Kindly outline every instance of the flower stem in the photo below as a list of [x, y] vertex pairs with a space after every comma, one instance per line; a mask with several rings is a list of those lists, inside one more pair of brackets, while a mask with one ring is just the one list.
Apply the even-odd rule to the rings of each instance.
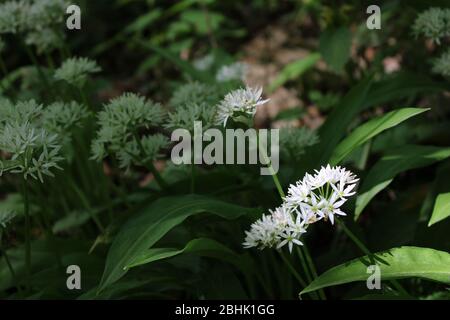
[[21, 293], [21, 289], [18, 282], [16, 274], [13, 267], [6, 249], [1, 244], [1, 231], [0, 233], [0, 250], [3, 254], [6, 264], [11, 275], [18, 292]]
[[285, 255], [281, 250], [278, 250], [279, 253], [286, 266], [287, 266], [289, 270], [292, 274], [298, 281], [302, 287], [306, 287], [307, 285], [305, 281], [296, 270], [292, 265], [288, 258]]
[[190, 189], [191, 193], [195, 193], [195, 165], [193, 161], [192, 160], [191, 167], [191, 184]]
[[[368, 256], [372, 264], [376, 264], [375, 260], [375, 256], [371, 252], [352, 232], [348, 229], [344, 223], [338, 219], [335, 220], [337, 220], [339, 224], [347, 235], [358, 247], [362, 251]], [[407, 296], [409, 295], [407, 292], [401, 285], [397, 280], [393, 279], [394, 280], [390, 280], [390, 282], [398, 291]]]
[[347, 228], [344, 222], [343, 222], [338, 219], [335, 220], [337, 220], [339, 224], [347, 235], [358, 247], [358, 248], [371, 258], [372, 261], [373, 257], [373, 256], [369, 249]]
[[47, 89], [50, 93], [54, 94], [53, 88], [50, 84], [47, 77], [43, 71], [42, 68], [39, 64], [36, 57], [33, 52], [26, 44], [22, 42], [22, 46], [23, 46], [28, 56], [37, 70], [39, 76]]
[[[318, 276], [314, 263], [307, 247], [308, 246], [304, 246], [303, 245], [302, 250], [312, 274], [312, 278], [314, 279], [318, 277]], [[319, 296], [322, 300], [326, 300], [326, 296], [323, 290], [324, 289], [319, 289]]]
[[[306, 262], [306, 260], [301, 249], [297, 245], [296, 250], [301, 263], [308, 282], [309, 283], [311, 283], [313, 280], [311, 273]], [[311, 293], [312, 298], [316, 301], [319, 297], [315, 291]]]
[[25, 227], [25, 255], [26, 277], [26, 291], [30, 293], [31, 285], [30, 286], [31, 279], [31, 228], [30, 219], [29, 204], [28, 189], [27, 184], [25, 178], [22, 181], [22, 189], [24, 205]]
[[[155, 167], [152, 161], [148, 161], [147, 166], [147, 167], [153, 175], [155, 179], [159, 186], [163, 189], [167, 188], [167, 184], [158, 171]], [[133, 132], [134, 137], [142, 155], [145, 155], [145, 150], [143, 147], [138, 135], [136, 131]], [[135, 159], [138, 160], [139, 162], [139, 159]]]
[[[299, 249], [299, 257], [309, 282], [311, 282], [310, 274], [313, 274], [315, 279], [317, 277], [317, 273], [313, 262], [305, 245], [304, 247], [305, 251], [305, 255], [301, 254], [301, 252]], [[283, 190], [277, 174], [273, 168], [271, 163], [263, 147], [262, 149], [261, 147], [260, 152], [264, 160], [264, 162], [268, 164], [268, 168], [270, 172], [273, 179], [275, 185], [282, 201], [284, 200], [285, 194]], [[326, 298], [322, 289], [319, 294], [320, 298], [325, 299]], [[308, 268], [311, 270], [309, 272]], [[259, 140], [258, 143], [259, 145]]]
[[277, 174], [273, 168], [271, 162], [266, 153], [264, 149], [264, 148], [259, 149], [259, 150], [263, 158], [265, 163], [267, 164], [275, 185], [280, 196], [282, 200], [284, 199], [285, 195], [279, 180]]
[[93, 211], [86, 197], [76, 184], [71, 180], [69, 178], [70, 184], [82, 203], [85, 208], [86, 209], [93, 220], [102, 234], [105, 232], [105, 229], [101, 222], [97, 216]]

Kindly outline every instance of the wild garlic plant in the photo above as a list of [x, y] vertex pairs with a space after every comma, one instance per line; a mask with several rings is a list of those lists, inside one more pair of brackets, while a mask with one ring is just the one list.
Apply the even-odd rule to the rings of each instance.
[[36, 47], [38, 54], [46, 53], [64, 46], [64, 34], [61, 30], [65, 12], [69, 2], [65, 0], [11, 0], [0, 4], [0, 33], [8, 33], [17, 35], [22, 41], [28, 45]]
[[435, 7], [427, 10], [419, 14], [414, 23], [413, 27], [413, 32], [416, 37], [420, 35], [430, 39], [436, 43], [436, 44], [440, 45], [443, 39], [450, 37], [450, 9], [444, 9]]
[[[412, 28], [414, 36], [418, 37], [419, 35], [431, 40], [439, 47], [445, 46], [450, 39], [450, 9], [434, 7], [423, 12], [418, 15]], [[440, 56], [431, 59], [432, 68], [431, 69], [432, 73], [441, 75], [445, 77], [450, 77], [450, 49], [447, 47], [443, 52], [442, 50]]]
[[269, 99], [262, 99], [262, 88], [255, 88], [248, 87], [235, 90], [227, 94], [219, 104], [216, 119], [217, 124], [225, 126], [230, 118], [237, 122], [242, 122], [246, 123], [250, 120], [251, 124], [253, 122], [253, 118], [256, 112], [257, 107], [262, 105], [269, 101]]
[[128, 168], [133, 165], [145, 166], [152, 172], [160, 186], [166, 186], [164, 181], [154, 166], [153, 161], [159, 157], [162, 150], [168, 146], [168, 139], [160, 133], [149, 133], [149, 130], [158, 128], [164, 121], [165, 114], [160, 104], [156, 103], [134, 93], [125, 93], [119, 97], [112, 99], [109, 103], [105, 105], [103, 110], [98, 113], [98, 129], [96, 138], [92, 141], [92, 159], [99, 161], [103, 160], [106, 156], [111, 156], [118, 160], [120, 168]]
[[54, 75], [55, 79], [64, 81], [80, 89], [84, 86], [87, 79], [88, 75], [96, 73], [101, 71], [101, 69], [96, 62], [87, 58], [83, 57], [73, 57], [64, 61], [60, 67], [56, 70]]
[[270, 214], [264, 216], [251, 225], [250, 231], [246, 231], [246, 238], [243, 244], [245, 248], [249, 248], [256, 247], [260, 249], [269, 248], [274, 248], [279, 249], [286, 245], [291, 253], [294, 245], [303, 245], [301, 238], [310, 225], [322, 220], [327, 221], [334, 225], [336, 216], [345, 216], [346, 214], [341, 209], [342, 205], [347, 201], [349, 197], [354, 195], [356, 184], [359, 179], [351, 172], [339, 166], [335, 167], [327, 166], [315, 171], [315, 174], [306, 174], [303, 179], [289, 186], [288, 193], [280, 207], [273, 210], [269, 210]]
[[[2, 172], [9, 172], [22, 174], [25, 180], [29, 177], [43, 181], [43, 175], [53, 176], [53, 170], [62, 168], [57, 164], [63, 159], [60, 154], [61, 142], [57, 134], [47, 129], [39, 122], [42, 120], [43, 112], [42, 105], [37, 104], [34, 100], [23, 102], [19, 102], [14, 105], [8, 101], [4, 101], [0, 110], [2, 117], [2, 125], [0, 128], [0, 149], [10, 156], [6, 159], [1, 161]], [[47, 122], [51, 118], [47, 116]], [[52, 114], [53, 117], [58, 115]]]
[[436, 58], [432, 59], [432, 72], [436, 74], [439, 74], [446, 77], [450, 77], [450, 48], [449, 48], [444, 52], [443, 51], [442, 55]]

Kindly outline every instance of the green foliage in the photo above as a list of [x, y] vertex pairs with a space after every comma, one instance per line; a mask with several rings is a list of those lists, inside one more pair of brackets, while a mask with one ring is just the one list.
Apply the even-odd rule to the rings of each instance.
[[447, 49], [441, 56], [432, 60], [433, 65], [432, 69], [432, 72], [448, 77], [450, 76], [450, 49]]
[[289, 161], [294, 161], [301, 158], [305, 153], [305, 149], [318, 143], [319, 142], [319, 138], [316, 132], [305, 127], [300, 128], [282, 128], [280, 131], [280, 143], [281, 155], [282, 159], [286, 159]]
[[76, 57], [74, 58], [70, 58], [64, 61], [60, 67], [55, 71], [54, 77], [58, 80], [62, 80], [68, 83], [77, 87], [82, 87], [85, 83], [89, 74], [97, 73], [101, 71], [101, 69], [96, 62], [87, 58], [81, 57]]
[[443, 160], [450, 156], [450, 148], [441, 148], [429, 146], [412, 146], [405, 146], [388, 151], [369, 171], [360, 189], [356, 204], [355, 215], [355, 219], [358, 219], [363, 210], [373, 197], [389, 185], [397, 174], [412, 169], [429, 165], [435, 162]]
[[155, 159], [158, 154], [159, 150], [167, 144], [166, 140], [163, 136], [159, 135], [152, 137], [138, 137], [140, 130], [155, 127], [163, 123], [165, 115], [161, 105], [147, 100], [143, 97], [133, 93], [126, 93], [110, 101], [98, 115], [98, 123], [99, 127], [96, 138], [92, 144], [92, 149], [93, 159], [101, 160], [109, 154], [115, 155], [120, 161], [121, 167], [128, 167], [132, 162], [136, 162], [140, 163], [141, 159]]
[[151, 205], [141, 210], [141, 212], [123, 226], [115, 239], [109, 252], [100, 286], [100, 291], [119, 279], [128, 271], [127, 266], [146, 250], [150, 248], [170, 230], [181, 223], [190, 216], [205, 212], [214, 214], [227, 219], [235, 219], [245, 214], [249, 214], [252, 210], [204, 197], [192, 195], [181, 197], [161, 198]]
[[62, 168], [57, 164], [63, 159], [59, 154], [60, 152], [57, 135], [52, 135], [43, 129], [34, 128], [28, 121], [22, 124], [14, 123], [5, 125], [0, 132], [0, 149], [11, 154], [11, 159], [2, 161], [0, 165], [2, 171], [7, 171], [20, 174], [26, 179], [30, 176], [43, 182], [43, 175], [54, 177], [53, 170]]
[[443, 194], [439, 194], [436, 199], [434, 207], [428, 226], [430, 226], [438, 222], [443, 220], [449, 216], [450, 216], [450, 193], [445, 193]]
[[336, 164], [340, 162], [349, 154], [354, 150], [383, 131], [395, 126], [408, 119], [414, 116], [429, 110], [430, 109], [407, 108], [403, 108], [398, 110], [392, 111], [382, 116], [373, 119], [354, 130], [349, 136], [336, 146], [330, 160], [330, 164]]
[[367, 281], [367, 267], [376, 261], [380, 269], [381, 280], [400, 279], [407, 277], [415, 277], [442, 282], [446, 284], [450, 283], [450, 270], [448, 266], [450, 259], [450, 254], [446, 252], [426, 248], [414, 247], [401, 247], [388, 250], [384, 252], [376, 253], [373, 257], [365, 256], [345, 263], [332, 268], [321, 275], [300, 293], [303, 294], [326, 287], [342, 284], [355, 281]]
[[331, 68], [333, 70], [337, 72], [342, 72], [343, 69], [350, 56], [350, 48], [352, 40], [352, 36], [350, 31], [346, 27], [342, 27], [336, 30], [327, 30], [321, 35], [320, 40], [320, 53], [323, 58]]
[[[113, 0], [107, 6], [96, 1], [81, 1], [83, 32], [68, 31], [65, 25], [67, 0], [4, 0], [0, 4], [0, 299], [295, 299], [301, 291], [301, 299], [448, 299], [449, 269], [450, 136], [449, 127], [449, 8], [443, 1], [432, 4], [392, 1], [382, 5], [382, 30], [366, 29], [367, 8], [357, 1], [328, 4], [317, 1], [249, 1], [245, 6], [231, 1], [143, 1]], [[202, 121], [202, 129], [279, 129], [279, 163], [262, 164], [269, 155], [259, 150], [258, 164], [177, 164], [171, 153], [175, 144], [168, 139], [178, 127], [193, 132], [195, 121]], [[82, 269], [82, 290], [67, 290], [64, 267], [75, 263]], [[381, 268], [382, 291], [366, 291], [367, 266], [375, 264]], [[261, 176], [260, 168], [266, 166], [271, 176]], [[205, 136], [201, 148], [210, 146]]]
[[280, 73], [274, 81], [270, 84], [269, 91], [273, 91], [282, 85], [287, 81], [299, 78], [302, 74], [313, 67], [322, 56], [318, 53], [312, 53], [306, 57], [290, 63], [284, 67]]
[[440, 44], [442, 39], [450, 36], [450, 9], [443, 9], [435, 7], [436, 8], [431, 8], [419, 14], [414, 23], [413, 28], [413, 33], [417, 36], [421, 35], [427, 38], [432, 39], [435, 43]]

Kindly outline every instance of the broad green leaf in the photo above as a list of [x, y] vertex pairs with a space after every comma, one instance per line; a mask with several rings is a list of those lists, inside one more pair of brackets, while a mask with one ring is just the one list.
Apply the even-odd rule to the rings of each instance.
[[150, 248], [170, 230], [181, 223], [190, 216], [204, 212], [214, 214], [226, 219], [235, 219], [241, 216], [252, 213], [256, 209], [250, 209], [231, 204], [203, 196], [193, 195], [178, 197], [168, 197], [159, 199], [150, 205], [142, 209], [140, 213], [130, 219], [121, 229], [115, 238], [107, 256], [104, 273], [100, 285], [100, 291], [120, 278], [127, 272], [126, 267], [131, 259]]
[[78, 211], [76, 212], [72, 212], [62, 218], [57, 220], [54, 225], [53, 224], [52, 230], [54, 233], [58, 233], [70, 229], [81, 226], [87, 222], [92, 216], [92, 214], [97, 214], [95, 213], [90, 213], [86, 211]]
[[165, 248], [151, 248], [139, 254], [130, 260], [126, 268], [130, 268], [160, 260], [176, 256], [180, 254], [187, 253], [194, 254], [202, 256], [211, 257], [223, 260], [232, 264], [244, 271], [249, 271], [248, 264], [242, 263], [246, 260], [244, 257], [237, 254], [222, 244], [214, 240], [206, 238], [199, 238], [189, 241], [183, 249]]
[[151, 43], [138, 40], [136, 40], [136, 43], [143, 47], [152, 51], [163, 58], [169, 61], [179, 68], [183, 72], [187, 75], [189, 75], [192, 79], [197, 80], [204, 82], [212, 82], [213, 80], [211, 76], [206, 73], [198, 71], [188, 62], [180, 58], [172, 52], [168, 50]]
[[383, 131], [395, 126], [408, 119], [414, 116], [429, 110], [430, 109], [416, 108], [404, 108], [392, 111], [386, 114], [373, 119], [365, 123], [357, 128], [335, 148], [329, 164], [336, 165], [355, 149]]
[[139, 32], [143, 31], [150, 26], [158, 19], [162, 16], [162, 11], [159, 7], [155, 9], [150, 11], [138, 17], [130, 24], [124, 29], [125, 33], [130, 33]]
[[363, 104], [362, 110], [377, 106], [391, 102], [396, 102], [401, 99], [410, 98], [421, 94], [425, 94], [443, 91], [447, 89], [448, 86], [444, 83], [434, 81], [426, 75], [411, 73], [413, 72], [402, 71], [389, 75], [373, 84]]
[[361, 213], [374, 196], [390, 184], [397, 174], [409, 170], [426, 166], [450, 157], [450, 148], [442, 148], [430, 146], [410, 145], [389, 151], [372, 167], [361, 185], [356, 202], [355, 217], [355, 221], [359, 217]]
[[[414, 247], [409, 247], [405, 246], [392, 249], [374, 254], [378, 265], [380, 269], [381, 280], [397, 279], [415, 277], [450, 284], [450, 255], [449, 253], [428, 248]], [[300, 294], [304, 294], [310, 292], [323, 288], [356, 281], [366, 281], [369, 275], [367, 268], [371, 263], [368, 255], [360, 258], [352, 260], [337, 266], [325, 272], [308, 285]]]
[[193, 25], [196, 31], [200, 34], [207, 34], [210, 32], [215, 32], [221, 25], [225, 19], [223, 15], [217, 12], [209, 11], [206, 17], [204, 11], [200, 10], [194, 10], [190, 9], [192, 10], [187, 10], [182, 12], [179, 19]]
[[[33, 278], [33, 282], [49, 282], [49, 277], [40, 277], [39, 274], [44, 273], [48, 270], [54, 270], [51, 277], [61, 276], [59, 285], [65, 285], [66, 275], [58, 272], [57, 257], [55, 251], [56, 248], [61, 256], [61, 261], [63, 266], [67, 266], [73, 264], [78, 264], [85, 273], [86, 281], [88, 274], [97, 273], [95, 277], [95, 281], [88, 281], [98, 283], [101, 273], [102, 264], [99, 258], [95, 255], [87, 255], [89, 243], [80, 239], [70, 240], [65, 240], [54, 238], [51, 243], [49, 240], [36, 240], [31, 242], [31, 266]], [[19, 281], [26, 279], [25, 257], [25, 244], [11, 248], [7, 252], [11, 264]], [[3, 256], [0, 256], [0, 292], [8, 289], [14, 287], [15, 283], [8, 266]], [[94, 266], [90, 263], [94, 260], [98, 261], [94, 271]], [[88, 262], [89, 266], [85, 263]]]
[[275, 80], [270, 84], [269, 88], [269, 92], [273, 91], [282, 85], [287, 81], [299, 78], [302, 74], [313, 67], [322, 56], [318, 53], [311, 53], [311, 54], [303, 58], [290, 63], [285, 66]]
[[325, 31], [320, 37], [320, 42], [319, 46], [321, 55], [327, 63], [334, 71], [341, 72], [349, 58], [350, 54], [350, 48], [352, 40], [352, 35], [350, 31], [347, 27], [342, 27], [337, 29], [330, 29]]
[[415, 95], [432, 92], [439, 92], [446, 89], [445, 84], [439, 83], [431, 80], [427, 77], [407, 72], [398, 72], [372, 84], [372, 78], [369, 77], [361, 81], [348, 92], [328, 116], [326, 121], [319, 130], [320, 143], [310, 149], [310, 162], [306, 163], [307, 169], [311, 169], [324, 164], [328, 161], [335, 147], [345, 134], [345, 131], [351, 122], [358, 114], [361, 111], [377, 105], [391, 102], [410, 97]]
[[291, 108], [287, 109], [280, 111], [274, 119], [274, 121], [283, 120], [293, 120], [301, 118], [301, 116], [306, 112], [302, 109], [298, 108]]
[[438, 222], [443, 220], [449, 216], [450, 216], [450, 193], [442, 193], [444, 194], [439, 194], [436, 199], [432, 215], [429, 221], [428, 226], [430, 226]]
[[311, 156], [309, 158], [315, 162], [308, 165], [312, 168], [325, 163], [328, 161], [334, 149], [344, 135], [348, 126], [361, 109], [371, 86], [372, 81], [371, 78], [366, 78], [351, 89], [343, 98], [327, 118], [326, 122], [319, 128], [320, 143], [311, 149], [310, 152]]

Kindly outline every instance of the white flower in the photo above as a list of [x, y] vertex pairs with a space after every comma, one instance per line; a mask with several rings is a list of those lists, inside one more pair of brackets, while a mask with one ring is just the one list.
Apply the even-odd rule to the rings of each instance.
[[288, 195], [285, 200], [291, 207], [293, 203], [295, 207], [298, 203], [303, 202], [307, 202], [310, 194], [311, 190], [310, 186], [302, 181], [298, 181], [295, 185], [291, 184], [288, 189]]
[[228, 93], [220, 103], [218, 107], [217, 122], [218, 124], [222, 124], [225, 126], [229, 118], [243, 115], [253, 117], [255, 115], [257, 107], [269, 101], [269, 99], [265, 100], [261, 100], [262, 88], [254, 88], [246, 87], [245, 89], [241, 88]]
[[292, 252], [293, 244], [299, 245], [303, 245], [303, 243], [297, 239], [297, 237], [298, 235], [294, 232], [287, 230], [281, 234], [281, 237], [284, 239], [277, 245], [277, 249], [279, 249], [283, 247], [284, 245], [288, 244], [289, 251]]
[[306, 221], [304, 220], [302, 215], [298, 214], [295, 221], [293, 221], [291, 217], [288, 227], [289, 230], [297, 235], [300, 235], [306, 232], [305, 225]]
[[347, 197], [349, 197], [355, 194], [357, 192], [353, 191], [356, 185], [356, 184], [347, 185], [346, 183], [341, 180], [339, 184], [337, 186], [333, 184], [331, 184], [331, 186], [334, 190], [338, 196], [339, 198], [343, 199]]
[[323, 206], [323, 210], [322, 211], [326, 218], [330, 220], [331, 224], [334, 224], [334, 216], [335, 214], [345, 216], [346, 214], [342, 211], [339, 209], [346, 201], [346, 199], [340, 199], [337, 193], [333, 193], [330, 199], [328, 200], [324, 200]]
[[309, 211], [306, 215], [310, 216], [310, 220], [314, 220], [317, 221], [325, 217], [325, 213], [322, 210], [325, 203], [325, 199], [321, 198], [317, 199], [317, 197], [313, 192], [310, 198], [310, 202], [308, 204], [307, 202], [298, 204], [299, 207], [305, 209], [303, 210]]
[[327, 166], [315, 171], [315, 175], [305, 174], [303, 179], [289, 186], [287, 195], [284, 199], [282, 205], [274, 210], [269, 210], [271, 215], [263, 215], [261, 219], [252, 224], [250, 232], [246, 232], [246, 239], [243, 246], [247, 248], [253, 247], [257, 247], [261, 249], [275, 247], [279, 249], [288, 244], [289, 251], [292, 251], [293, 245], [302, 245], [300, 238], [310, 224], [316, 223], [322, 219], [329, 220], [334, 225], [335, 215], [342, 216], [347, 215], [340, 209], [347, 200], [347, 198], [355, 194], [355, 189], [358, 178], [351, 172], [339, 166], [333, 167]]
[[211, 54], [209, 54], [197, 59], [192, 63], [197, 70], [204, 71], [210, 68], [214, 62], [214, 56]]
[[219, 69], [216, 75], [216, 80], [219, 82], [224, 82], [234, 80], [244, 80], [248, 68], [247, 64], [240, 62], [236, 62], [229, 65], [223, 66]]

